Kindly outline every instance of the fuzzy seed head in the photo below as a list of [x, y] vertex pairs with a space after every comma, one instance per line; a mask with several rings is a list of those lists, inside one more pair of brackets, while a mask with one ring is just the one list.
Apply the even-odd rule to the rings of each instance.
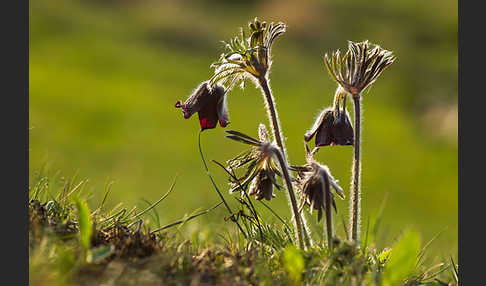
[[227, 84], [229, 90], [239, 82], [243, 82], [248, 78], [261, 78], [266, 76], [271, 65], [271, 48], [275, 39], [286, 31], [286, 25], [281, 22], [268, 24], [264, 21], [262, 22], [255, 18], [249, 25], [249, 37], [241, 27], [240, 37], [235, 37], [228, 42], [224, 42], [227, 51], [220, 56], [219, 60], [211, 65], [215, 70], [213, 77], [209, 80], [211, 85], [218, 83]]
[[377, 45], [371, 44], [367, 41], [357, 43], [349, 41], [347, 51], [343, 56], [339, 50], [333, 52], [331, 56], [325, 55], [324, 62], [327, 69], [332, 78], [343, 88], [349, 93], [354, 96], [358, 96], [368, 87], [374, 83], [374, 82], [385, 69], [394, 62], [395, 58], [391, 51], [386, 50]]

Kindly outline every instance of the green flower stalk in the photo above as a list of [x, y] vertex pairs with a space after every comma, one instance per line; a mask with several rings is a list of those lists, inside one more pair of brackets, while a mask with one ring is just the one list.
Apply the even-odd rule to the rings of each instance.
[[360, 196], [361, 172], [361, 101], [362, 94], [365, 89], [372, 85], [382, 72], [390, 65], [394, 62], [395, 58], [390, 51], [381, 48], [380, 46], [371, 44], [367, 41], [357, 43], [349, 41], [347, 51], [343, 56], [339, 50], [332, 53], [332, 56], [325, 55], [324, 63], [333, 79], [339, 84], [338, 88], [342, 88], [352, 97], [354, 105], [354, 150], [351, 187], [352, 191], [350, 201], [350, 229], [351, 237], [357, 247], [359, 246], [360, 234], [360, 208], [361, 200]]
[[230, 89], [239, 81], [244, 87], [245, 80], [250, 79], [261, 89], [274, 139], [280, 149], [283, 162], [282, 171], [287, 184], [288, 198], [293, 217], [294, 226], [300, 246], [303, 247], [304, 236], [302, 232], [306, 231], [302, 218], [298, 211], [297, 203], [290, 176], [286, 176], [288, 164], [285, 145], [283, 139], [284, 138], [275, 106], [275, 101], [269, 83], [268, 75], [272, 64], [271, 55], [271, 50], [274, 40], [286, 31], [286, 25], [281, 22], [268, 24], [260, 21], [255, 18], [254, 21], [249, 23], [250, 36], [246, 36], [243, 28], [239, 37], [235, 37], [225, 44], [227, 51], [221, 55], [218, 62], [211, 64], [215, 69], [214, 75], [209, 81], [209, 85], [221, 84], [226, 85]]

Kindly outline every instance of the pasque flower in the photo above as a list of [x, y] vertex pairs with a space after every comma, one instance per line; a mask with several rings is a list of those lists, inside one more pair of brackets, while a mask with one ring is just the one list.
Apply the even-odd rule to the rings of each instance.
[[[342, 89], [352, 96], [354, 108], [354, 149], [351, 188], [350, 205], [350, 229], [351, 237], [357, 247], [359, 246], [360, 228], [361, 192], [360, 188], [361, 182], [361, 143], [360, 139], [361, 135], [361, 116], [362, 92], [372, 84], [386, 68], [394, 62], [395, 58], [391, 52], [381, 48], [380, 46], [371, 44], [367, 41], [356, 43], [349, 40], [347, 52], [342, 56], [339, 50], [333, 52], [330, 58], [326, 53], [324, 62], [330, 75], [339, 85], [338, 90]], [[343, 95], [344, 101], [347, 95]]]
[[[332, 176], [328, 167], [317, 162], [313, 158], [306, 144], [307, 155], [306, 157], [307, 163], [302, 166], [291, 166], [290, 169], [298, 173], [297, 182], [298, 187], [302, 192], [302, 198], [301, 209], [305, 203], [309, 205], [311, 212], [315, 209], [318, 213], [318, 221], [320, 221], [322, 217], [322, 211], [331, 206], [325, 205], [325, 194], [326, 190], [334, 189], [336, 193], [341, 199], [345, 198], [342, 188], [338, 185], [336, 180]], [[337, 211], [333, 195], [330, 191], [331, 199], [331, 203], [337, 213]]]
[[229, 43], [225, 42], [225, 46], [228, 51], [220, 56], [219, 60], [211, 65], [216, 69], [214, 75], [210, 80], [211, 84], [228, 82], [228, 89], [231, 89], [238, 81], [242, 81], [249, 76], [259, 79], [265, 77], [271, 65], [271, 48], [274, 40], [280, 35], [284, 33], [286, 28], [285, 24], [281, 22], [268, 24], [264, 21], [262, 22], [255, 18], [249, 25], [249, 34], [248, 38], [242, 28], [239, 37], [232, 38]]
[[394, 62], [395, 58], [390, 51], [381, 48], [380, 46], [371, 44], [367, 41], [356, 43], [349, 40], [347, 52], [342, 57], [340, 50], [333, 52], [331, 57], [325, 54], [324, 62], [330, 74], [337, 83], [349, 93], [355, 96], [359, 95], [378, 78], [382, 71]]
[[347, 112], [339, 112], [336, 114], [333, 109], [328, 107], [322, 111], [313, 126], [304, 136], [305, 141], [308, 142], [315, 136], [315, 147], [341, 145], [353, 145], [353, 128], [350, 122], [349, 115]]
[[176, 101], [175, 108], [181, 108], [185, 119], [190, 118], [193, 114], [197, 112], [200, 120], [201, 130], [215, 128], [219, 120], [220, 126], [225, 127], [229, 124], [226, 102], [226, 91], [224, 87], [218, 84], [211, 87], [209, 86], [207, 81], [200, 84], [200, 85], [187, 100], [182, 105], [180, 101]]
[[[211, 65], [214, 69], [214, 74], [209, 81], [210, 85], [223, 84], [230, 90], [236, 83], [241, 82], [243, 88], [246, 79], [251, 79], [260, 89], [262, 93], [273, 137], [278, 148], [271, 147], [272, 153], [276, 153], [276, 157], [280, 164], [283, 177], [285, 181], [288, 194], [289, 205], [292, 211], [294, 228], [299, 247], [303, 248], [310, 245], [306, 228], [305, 223], [298, 212], [297, 204], [289, 172], [283, 133], [280, 125], [274, 97], [270, 87], [268, 75], [272, 64], [271, 57], [271, 50], [274, 40], [286, 31], [286, 25], [281, 22], [268, 24], [255, 18], [249, 25], [249, 36], [241, 29], [240, 37], [235, 37], [225, 44], [227, 51], [220, 56], [219, 60]], [[267, 183], [272, 180], [272, 176], [265, 175], [260, 182], [255, 182], [255, 186], [260, 185], [262, 190], [265, 186], [276, 185]]]
[[[335, 97], [335, 104], [333, 108], [329, 107], [325, 108], [320, 114], [316, 120], [313, 126], [304, 136], [304, 141], [309, 142], [315, 135], [315, 147], [341, 145], [353, 145], [354, 141], [354, 133], [353, 128], [350, 122], [349, 115], [346, 110], [346, 103], [344, 89], [338, 88]], [[340, 105], [342, 101], [342, 108]]]
[[230, 192], [238, 191], [244, 191], [248, 188], [248, 195], [254, 195], [257, 200], [265, 199], [270, 201], [274, 196], [273, 189], [274, 185], [278, 189], [282, 188], [276, 183], [276, 175], [281, 176], [274, 159], [276, 148], [270, 143], [267, 131], [264, 125], [260, 123], [259, 130], [259, 140], [256, 139], [237, 131], [230, 130], [226, 131], [229, 135], [225, 136], [231, 139], [254, 146], [249, 150], [228, 161], [228, 167], [233, 170], [246, 166], [246, 172], [242, 177], [235, 180], [230, 177]]

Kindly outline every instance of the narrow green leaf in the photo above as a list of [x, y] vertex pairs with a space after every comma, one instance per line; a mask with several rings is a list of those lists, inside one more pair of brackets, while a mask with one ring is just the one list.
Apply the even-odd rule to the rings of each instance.
[[419, 236], [417, 232], [409, 229], [403, 236], [393, 249], [387, 262], [383, 274], [383, 286], [393, 286], [400, 285], [414, 270], [417, 257], [420, 251], [420, 244], [421, 244]]
[[80, 242], [82, 247], [86, 252], [90, 246], [90, 241], [92, 233], [92, 223], [90, 215], [90, 211], [87, 203], [78, 197], [75, 201], [78, 214], [78, 220], [80, 236]]

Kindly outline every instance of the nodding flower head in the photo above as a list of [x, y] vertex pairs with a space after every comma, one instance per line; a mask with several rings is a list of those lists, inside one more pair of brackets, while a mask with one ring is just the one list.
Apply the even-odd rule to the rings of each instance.
[[239, 132], [230, 130], [226, 131], [229, 135], [225, 136], [231, 139], [254, 146], [249, 150], [239, 155], [234, 159], [227, 161], [228, 167], [232, 170], [246, 166], [246, 172], [242, 177], [237, 179], [230, 178], [231, 193], [238, 190], [244, 192], [249, 187], [248, 195], [255, 195], [257, 200], [265, 199], [270, 200], [274, 197], [273, 188], [281, 189], [276, 180], [276, 175], [282, 176], [274, 160], [274, 157], [278, 149], [270, 143], [268, 133], [264, 125], [260, 123], [259, 130], [259, 140]]
[[324, 62], [330, 74], [337, 83], [349, 93], [356, 97], [361, 95], [362, 91], [372, 84], [382, 72], [386, 68], [394, 62], [395, 58], [390, 51], [381, 48], [380, 46], [371, 44], [367, 41], [356, 43], [349, 40], [347, 52], [342, 57], [340, 50], [333, 52], [330, 58], [326, 53]]
[[221, 83], [228, 83], [228, 89], [231, 89], [239, 80], [244, 85], [244, 81], [247, 77], [260, 78], [265, 77], [271, 65], [271, 48], [274, 41], [278, 36], [284, 33], [286, 29], [286, 25], [281, 22], [268, 24], [264, 21], [262, 22], [255, 18], [249, 25], [249, 36], [246, 35], [242, 27], [240, 37], [232, 38], [229, 43], [224, 42], [227, 51], [220, 56], [219, 60], [210, 66], [216, 69], [213, 76], [210, 80], [210, 84]]
[[[354, 133], [348, 113], [345, 108], [346, 103], [345, 100], [345, 95], [342, 89], [338, 88], [336, 95], [334, 108], [329, 107], [324, 109], [319, 115], [311, 129], [304, 135], [304, 141], [309, 142], [315, 135], [315, 147], [341, 145], [354, 145]], [[341, 101], [343, 104], [340, 106]]]
[[[302, 201], [300, 209], [306, 204], [310, 206], [311, 213], [314, 210], [318, 211], [318, 221], [320, 221], [322, 217], [322, 210], [330, 206], [325, 206], [324, 192], [329, 191], [333, 188], [341, 199], [345, 198], [342, 188], [338, 185], [336, 180], [332, 176], [328, 167], [319, 163], [312, 158], [312, 154], [306, 144], [307, 156], [306, 155], [307, 163], [302, 166], [292, 166], [288, 169], [298, 172], [297, 185], [302, 192]], [[331, 203], [337, 213], [337, 210], [332, 192], [331, 193]]]
[[209, 86], [207, 81], [200, 84], [200, 85], [189, 98], [182, 105], [180, 101], [176, 101], [175, 108], [181, 108], [185, 119], [191, 118], [192, 114], [197, 112], [200, 120], [201, 130], [216, 128], [218, 120], [221, 127], [226, 127], [229, 123], [226, 102], [226, 92], [224, 87], [218, 84], [212, 87]]

